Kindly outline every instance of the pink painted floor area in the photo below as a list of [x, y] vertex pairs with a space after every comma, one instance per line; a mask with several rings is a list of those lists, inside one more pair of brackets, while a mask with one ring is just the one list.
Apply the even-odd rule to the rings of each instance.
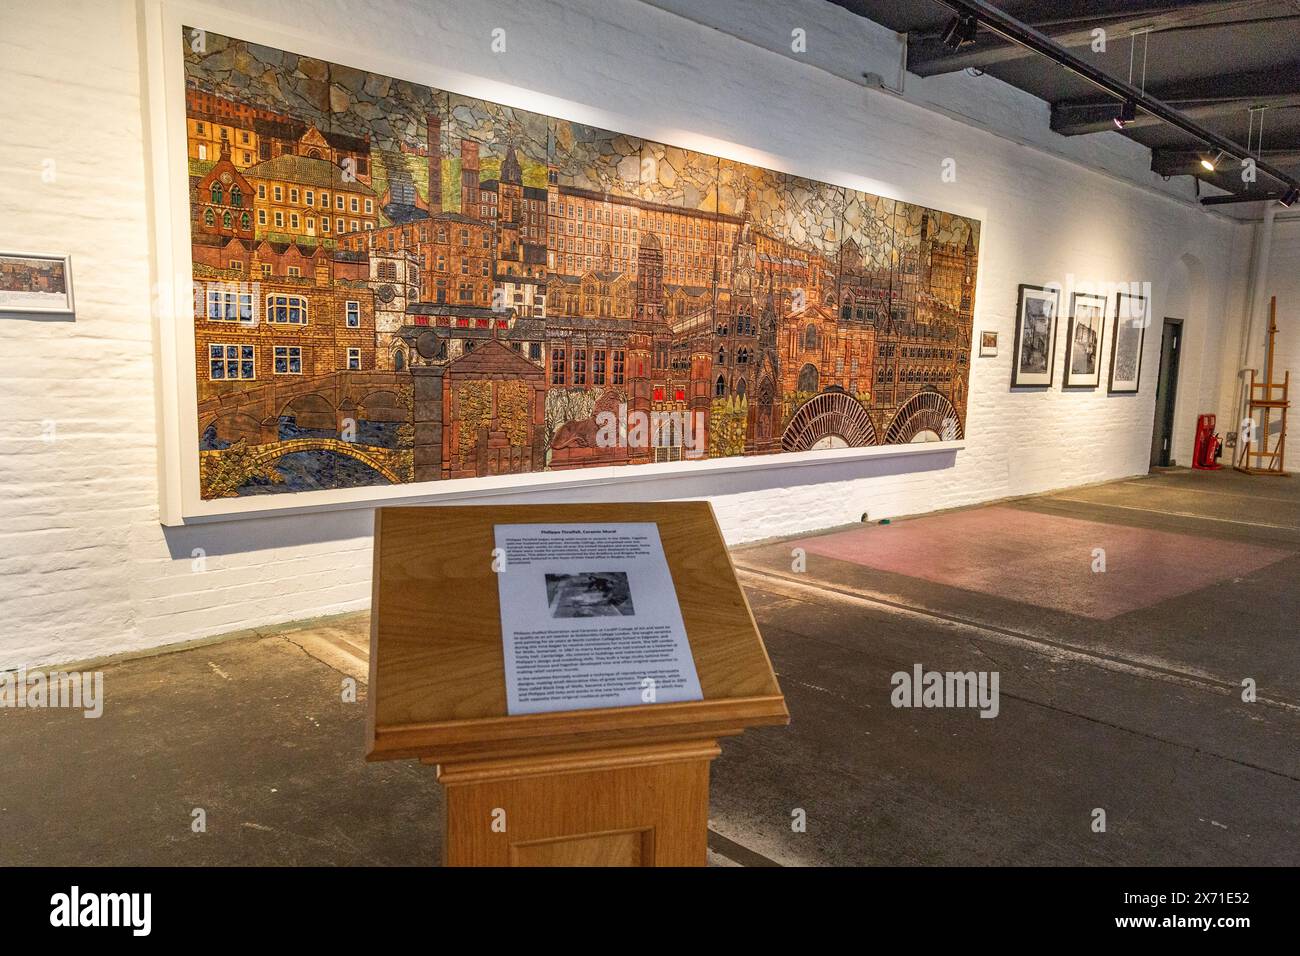
[[[997, 506], [911, 520], [888, 526], [876, 525], [795, 542], [809, 553], [1095, 619], [1105, 620], [1250, 573], [1289, 556], [1292, 552], [1192, 535], [1112, 525]], [[1106, 572], [1093, 573], [1094, 548], [1105, 550]]]

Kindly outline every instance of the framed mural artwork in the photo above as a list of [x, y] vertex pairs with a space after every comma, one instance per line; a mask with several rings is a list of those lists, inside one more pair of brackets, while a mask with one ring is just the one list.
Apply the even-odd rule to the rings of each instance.
[[1108, 391], [1112, 393], [1137, 393], [1139, 385], [1145, 328], [1149, 321], [1148, 313], [1149, 301], [1141, 296], [1120, 292], [1116, 298], [1116, 312], [1113, 322], [1112, 349]]
[[982, 331], [981, 333], [979, 353], [980, 357], [995, 357], [998, 353], [998, 331]]
[[1059, 300], [1059, 289], [1020, 284], [1019, 289], [1016, 330], [1011, 387], [1038, 386], [1051, 386], [1055, 346], [1056, 323]]
[[65, 255], [49, 255], [0, 252], [0, 313], [66, 316], [74, 314], [70, 257]]
[[1062, 385], [1067, 388], [1095, 388], [1100, 383], [1100, 358], [1102, 351], [1106, 300], [1104, 296], [1074, 292], [1071, 297], [1071, 306], [1067, 329], [1067, 342]]
[[529, 110], [194, 26], [180, 3], [165, 11], [156, 42], [171, 71], [160, 83], [171, 137], [164, 173], [174, 196], [184, 183], [186, 213], [170, 230], [172, 272], [192, 283], [194, 308], [174, 333], [180, 359], [176, 434], [197, 436], [179, 450], [174, 482], [191, 515], [247, 513], [271, 496], [333, 502], [389, 499], [388, 489], [506, 488], [529, 483], [573, 483], [584, 469], [601, 481], [642, 464], [701, 468], [763, 456], [807, 455], [964, 438], [981, 224], [979, 220]]

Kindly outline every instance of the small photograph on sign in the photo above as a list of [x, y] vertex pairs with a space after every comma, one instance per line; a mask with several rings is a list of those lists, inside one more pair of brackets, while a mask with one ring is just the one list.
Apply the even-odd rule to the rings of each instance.
[[551, 618], [576, 618], [618, 616], [633, 616], [635, 612], [626, 571], [545, 574], [548, 605]]

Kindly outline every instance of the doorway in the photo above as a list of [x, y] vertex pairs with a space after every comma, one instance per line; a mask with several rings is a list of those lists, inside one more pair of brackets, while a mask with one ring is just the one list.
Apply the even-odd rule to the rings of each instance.
[[1157, 387], [1150, 462], [1151, 466], [1164, 467], [1172, 465], [1171, 451], [1183, 323], [1181, 319], [1165, 318], [1161, 344], [1161, 355]]

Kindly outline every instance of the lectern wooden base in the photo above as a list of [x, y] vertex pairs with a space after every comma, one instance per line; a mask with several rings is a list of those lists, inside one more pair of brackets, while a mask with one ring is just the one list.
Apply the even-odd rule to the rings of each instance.
[[575, 754], [440, 766], [437, 779], [446, 787], [446, 838], [443, 861], [447, 865], [543, 866], [701, 866], [706, 862], [710, 762], [721, 752], [713, 741], [587, 751]]
[[[386, 508], [376, 512], [367, 760], [414, 758], [435, 766], [446, 795], [444, 862], [452, 865], [521, 866], [606, 865], [699, 866], [706, 862], [710, 762], [720, 753], [717, 740], [760, 724], [788, 724], [788, 711], [710, 507], [706, 502], [476, 507]], [[495, 524], [605, 524], [654, 521], [659, 531], [703, 697], [700, 701], [508, 715], [497, 575], [492, 569]]]

